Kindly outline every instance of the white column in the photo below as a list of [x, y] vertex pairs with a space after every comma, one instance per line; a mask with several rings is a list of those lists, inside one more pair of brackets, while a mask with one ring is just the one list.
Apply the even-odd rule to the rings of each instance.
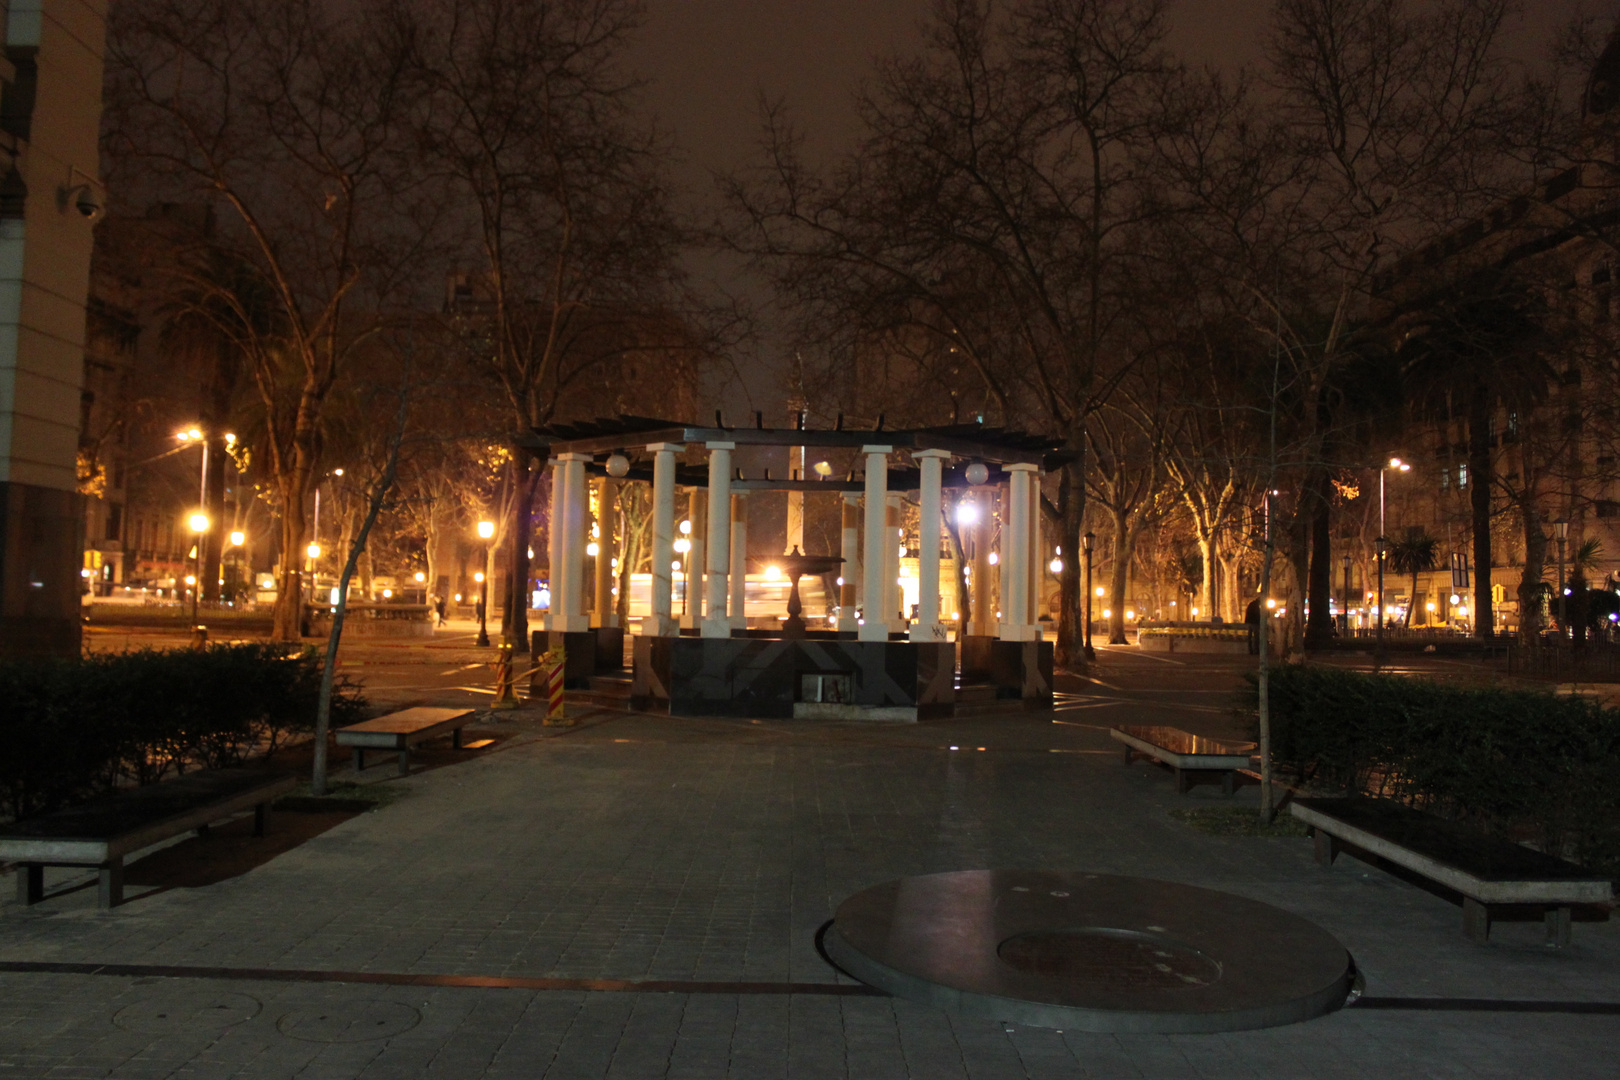
[[658, 443], [646, 447], [654, 456], [653, 507], [651, 570], [651, 613], [641, 623], [641, 633], [646, 636], [678, 636], [678, 625], [672, 617], [672, 576], [675, 487], [675, 454], [686, 449], [682, 444]]
[[883, 581], [889, 562], [885, 548], [891, 556], [896, 545], [893, 533], [887, 526], [887, 454], [892, 451], [892, 446], [869, 445], [861, 447], [866, 459], [864, 522], [865, 528], [862, 591], [864, 624], [859, 627], [859, 641], [888, 641], [890, 615], [884, 610], [888, 592]]
[[903, 496], [898, 493], [888, 493], [885, 498], [886, 511], [885, 515], [887, 544], [885, 548], [885, 571], [884, 580], [886, 599], [886, 615], [891, 633], [906, 633], [909, 628], [909, 610], [904, 610], [904, 596], [898, 580], [901, 560], [900, 549], [904, 532]]
[[1029, 594], [1028, 621], [1034, 626], [1036, 633], [1040, 634], [1040, 624], [1042, 585], [1044, 581], [1045, 565], [1043, 558], [1040, 503], [1040, 474], [1038, 469], [1030, 475], [1029, 492], [1029, 526], [1030, 538], [1028, 564]]
[[747, 497], [745, 493], [731, 495], [730, 574], [730, 589], [729, 608], [730, 626], [734, 629], [746, 629], [746, 569], [747, 547]]
[[856, 632], [859, 628], [855, 612], [858, 608], [861, 573], [859, 537], [859, 494], [847, 492], [842, 495], [841, 565], [839, 575], [843, 582], [839, 592], [840, 611], [837, 629], [842, 632]]
[[729, 637], [731, 628], [727, 607], [730, 554], [730, 508], [731, 452], [736, 446], [731, 442], [711, 442], [706, 444], [709, 454], [707, 582], [705, 601], [706, 612], [701, 635], [707, 637]]
[[583, 598], [584, 552], [587, 534], [586, 493], [584, 466], [592, 457], [587, 454], [564, 454], [559, 456], [564, 476], [562, 505], [563, 515], [560, 545], [562, 564], [562, 604], [558, 607], [555, 589], [552, 603], [558, 614], [549, 625], [551, 629], [572, 632], [588, 631], [590, 619], [584, 612]]
[[1031, 625], [1029, 602], [1030, 545], [1029, 490], [1032, 476], [1038, 469], [1036, 465], [1019, 463], [1003, 467], [1010, 475], [1008, 511], [1001, 554], [1003, 571], [1002, 618], [999, 635], [1004, 640], [1034, 640], [1034, 631]]
[[682, 628], [700, 630], [704, 613], [704, 581], [703, 572], [706, 553], [707, 514], [707, 492], [702, 489], [693, 489], [690, 494], [687, 520], [692, 524], [689, 538], [690, 548], [682, 557], [685, 576], [685, 612], [681, 620]]
[[945, 641], [945, 629], [939, 618], [941, 520], [941, 488], [943, 463], [950, 455], [941, 449], [912, 452], [920, 467], [919, 592], [919, 620], [911, 630], [911, 641]]
[[[791, 554], [795, 548], [804, 554], [804, 516], [805, 492], [801, 490], [790, 490], [787, 494], [787, 512], [784, 554]], [[789, 447], [789, 461], [788, 476], [790, 480], [804, 480], [805, 446]]]
[[550, 595], [550, 605], [546, 616], [545, 625], [548, 630], [559, 630], [562, 626], [556, 621], [561, 608], [562, 590], [561, 586], [562, 562], [561, 538], [563, 534], [565, 470], [563, 463], [553, 457], [549, 463], [551, 470], [551, 487], [548, 526], [548, 588]]

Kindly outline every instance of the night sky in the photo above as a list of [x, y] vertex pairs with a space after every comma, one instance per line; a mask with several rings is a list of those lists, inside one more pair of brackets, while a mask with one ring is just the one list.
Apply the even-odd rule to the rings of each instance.
[[[710, 198], [709, 174], [747, 165], [757, 143], [758, 93], [784, 98], [809, 139], [806, 149], [812, 161], [834, 158], [858, 132], [850, 98], [877, 55], [917, 47], [917, 28], [931, 10], [934, 0], [648, 0], [648, 23], [630, 61], [649, 82], [648, 100], [662, 125], [675, 136], [684, 158], [676, 177], [699, 200]], [[1182, 0], [1172, 8], [1171, 47], [1192, 62], [1228, 67], [1258, 59], [1270, 0]], [[1514, 52], [1525, 61], [1540, 60], [1552, 33], [1580, 7], [1580, 0], [1525, 0], [1525, 11], [1510, 27]], [[747, 388], [730, 387], [728, 407], [780, 408], [769, 379], [751, 379]], [[720, 262], [704, 260], [693, 270], [719, 278], [729, 287], [763, 300], [768, 291]], [[760, 348], [767, 368], [778, 361], [782, 346], [767, 339]]]

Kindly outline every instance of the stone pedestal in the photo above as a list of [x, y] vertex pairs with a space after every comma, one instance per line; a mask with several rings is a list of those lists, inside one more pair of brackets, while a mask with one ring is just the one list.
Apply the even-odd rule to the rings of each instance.
[[531, 658], [537, 658], [548, 651], [552, 644], [560, 641], [565, 652], [564, 679], [564, 689], [591, 690], [591, 680], [596, 671], [597, 657], [597, 637], [595, 631], [548, 631], [532, 631], [531, 640]]
[[955, 714], [954, 649], [950, 643], [872, 642], [819, 638], [636, 638], [632, 707], [675, 714], [787, 719], [799, 717], [904, 721], [945, 717]]

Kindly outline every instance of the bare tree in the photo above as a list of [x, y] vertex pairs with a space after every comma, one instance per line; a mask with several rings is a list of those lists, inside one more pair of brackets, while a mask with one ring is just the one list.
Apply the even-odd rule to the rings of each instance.
[[[947, 0], [925, 30], [927, 51], [921, 58], [886, 60], [860, 104], [867, 134], [848, 160], [824, 178], [805, 169], [798, 155], [799, 136], [775, 109], [766, 110], [765, 164], [728, 185], [731, 202], [745, 222], [733, 242], [772, 268], [782, 289], [813, 316], [852, 325], [868, 339], [904, 326], [949, 343], [980, 378], [1001, 422], [1035, 424], [1061, 435], [1073, 460], [1060, 474], [1056, 502], [1060, 546], [1077, 553], [1086, 503], [1087, 419], [1134, 357], [1135, 289], [1149, 145], [1164, 125], [1180, 69], [1164, 49], [1164, 5], [1156, 0], [1101, 0], [1089, 3], [1024, 0], [1000, 12], [980, 0]], [[1064, 560], [1057, 649], [1060, 664], [1080, 661], [1076, 616], [1080, 563]]]
[[[251, 299], [225, 282], [194, 281], [225, 312], [265, 412], [263, 459], [274, 486], [280, 520], [280, 568], [273, 634], [284, 641], [298, 636], [302, 602], [298, 557], [307, 536], [306, 501], [320, 462], [321, 413], [355, 346], [373, 330], [383, 298], [398, 291], [429, 231], [422, 227], [402, 135], [403, 56], [375, 34], [361, 7], [325, 5], [317, 0], [129, 0], [114, 7], [109, 17], [107, 147], [128, 197], [216, 203], [226, 208], [219, 237], [253, 273]], [[262, 298], [271, 306], [271, 325], [248, 306]]]

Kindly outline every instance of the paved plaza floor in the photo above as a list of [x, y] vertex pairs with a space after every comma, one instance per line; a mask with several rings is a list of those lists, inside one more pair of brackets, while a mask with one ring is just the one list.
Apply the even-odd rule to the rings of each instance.
[[[1105, 729], [1115, 723], [1172, 723], [1208, 735], [1241, 735], [1229, 707], [1244, 658], [1189, 661], [1105, 649], [1096, 682], [1068, 681], [1056, 714], [1008, 713], [913, 725], [697, 720], [598, 712], [570, 731], [517, 720], [489, 750], [450, 758], [405, 779], [377, 779], [401, 794], [392, 804], [315, 828], [278, 813], [265, 844], [302, 828], [308, 837], [235, 877], [193, 885], [131, 870], [130, 903], [98, 913], [94, 888], [78, 888], [29, 909], [15, 905], [9, 875], [0, 888], [0, 1077], [242, 1078], [459, 1077], [925, 1078], [1076, 1077], [1614, 1077], [1620, 1068], [1620, 922], [1577, 922], [1569, 949], [1543, 947], [1540, 922], [1498, 924], [1487, 946], [1463, 938], [1459, 903], [1349, 858], [1323, 870], [1303, 837], [1209, 836], [1170, 816], [1174, 807], [1255, 801], [1252, 786], [1228, 800], [1215, 786], [1177, 797], [1167, 773], [1143, 762], [1127, 768]], [[1303, 915], [1340, 937], [1366, 976], [1366, 997], [1348, 1009], [1306, 1024], [1226, 1035], [1091, 1035], [969, 1020], [865, 991], [827, 966], [814, 937], [845, 896], [898, 875], [993, 867], [1075, 869], [1160, 878], [1230, 891]], [[83, 879], [59, 869], [47, 881], [55, 889]]]

